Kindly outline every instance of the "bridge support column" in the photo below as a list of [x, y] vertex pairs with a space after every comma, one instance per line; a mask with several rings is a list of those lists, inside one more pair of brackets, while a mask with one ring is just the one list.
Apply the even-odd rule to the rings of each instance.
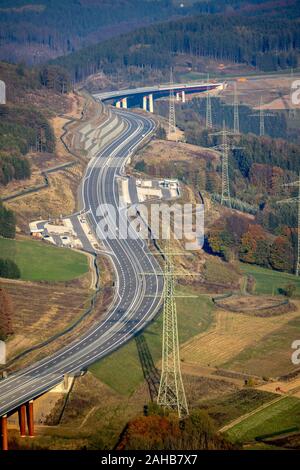
[[66, 372], [66, 374], [64, 374], [63, 379], [63, 385], [65, 390], [68, 390], [69, 382], [69, 376]]
[[29, 437], [34, 437], [34, 427], [33, 408], [33, 400], [30, 400], [27, 404], [26, 406], [27, 410], [27, 417], [28, 433]]
[[183, 90], [181, 94], [182, 96], [182, 102], [185, 103], [186, 101], [185, 91]]
[[2, 446], [2, 450], [8, 450], [8, 439], [7, 420], [7, 415], [5, 415], [1, 417], [1, 436]]
[[176, 92], [176, 101], [180, 101], [180, 93], [178, 92]]
[[149, 98], [149, 112], [152, 113], [154, 112], [154, 107], [153, 94], [150, 94], [148, 98]]
[[123, 98], [121, 102], [122, 104], [122, 108], [128, 109], [127, 108], [127, 98], [125, 98], [127, 97]]
[[147, 96], [143, 96], [143, 110], [145, 111], [149, 110], [147, 108]]
[[117, 101], [115, 105], [117, 109], [118, 108], [121, 108], [121, 101]]
[[20, 437], [25, 437], [26, 435], [26, 407], [24, 404], [20, 406], [18, 410], [19, 418]]

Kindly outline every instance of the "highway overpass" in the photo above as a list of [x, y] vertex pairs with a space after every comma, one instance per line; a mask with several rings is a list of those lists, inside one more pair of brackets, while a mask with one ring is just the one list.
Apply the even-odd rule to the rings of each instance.
[[146, 111], [153, 112], [153, 104], [155, 99], [163, 98], [169, 96], [171, 90], [173, 90], [177, 101], [185, 102], [186, 96], [187, 95], [217, 90], [223, 90], [226, 86], [226, 82], [194, 82], [186, 84], [164, 84], [155, 86], [143, 87], [132, 89], [127, 89], [97, 93], [94, 96], [103, 102], [111, 102], [118, 108], [129, 108], [132, 101], [135, 103], [140, 102], [141, 107]]

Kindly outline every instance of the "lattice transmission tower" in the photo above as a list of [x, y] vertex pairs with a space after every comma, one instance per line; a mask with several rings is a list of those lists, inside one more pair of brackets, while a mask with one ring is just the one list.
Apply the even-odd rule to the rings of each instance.
[[239, 106], [238, 95], [237, 84], [238, 83], [234, 82], [234, 134], [239, 134], [240, 130], [239, 121]]
[[178, 333], [177, 314], [175, 298], [175, 276], [172, 256], [169, 249], [165, 252], [164, 281], [164, 286], [163, 299], [164, 303], [163, 310], [163, 336], [162, 359], [162, 370], [157, 403], [163, 407], [169, 409], [177, 409], [178, 415], [180, 419], [185, 418], [189, 413], [182, 377], [180, 364], [179, 347]]
[[[295, 107], [293, 105], [292, 101], [292, 97], [290, 98], [291, 102], [289, 109], [289, 113], [288, 114], [290, 119], [295, 119], [297, 115]], [[291, 80], [291, 88], [293, 83], [294, 77], [293, 67], [291, 70], [291, 76], [290, 74]]]
[[229, 176], [229, 166], [228, 162], [229, 158], [229, 152], [230, 148], [239, 148], [237, 147], [231, 147], [228, 142], [228, 136], [234, 134], [226, 129], [225, 121], [223, 121], [223, 127], [221, 131], [209, 135], [220, 135], [222, 138], [222, 143], [214, 148], [221, 150], [222, 154], [222, 182], [221, 205], [225, 205], [231, 208], [232, 207], [231, 202], [230, 185]]
[[169, 135], [176, 133], [176, 124], [175, 105], [174, 82], [173, 77], [173, 71], [171, 67], [170, 74], [170, 85], [169, 106]]
[[298, 210], [297, 219], [297, 250], [296, 254], [295, 271], [295, 275], [299, 277], [300, 269], [300, 173], [299, 176], [299, 180], [292, 183], [286, 184], [283, 186], [298, 186], [298, 195], [295, 197], [287, 199], [280, 201], [276, 202], [279, 204], [292, 204], [296, 203], [297, 205]]
[[259, 118], [259, 134], [260, 136], [264, 136], [265, 134], [265, 117], [272, 117], [276, 116], [274, 114], [266, 113], [265, 112], [263, 108], [262, 96], [260, 99], [259, 113], [252, 114], [249, 116], [258, 116]]
[[[207, 86], [206, 105], [206, 127], [207, 129], [211, 129], [213, 127], [212, 120], [212, 113], [211, 102], [211, 98], [210, 93], [209, 86]], [[209, 74], [207, 77], [207, 84], [209, 84]]]

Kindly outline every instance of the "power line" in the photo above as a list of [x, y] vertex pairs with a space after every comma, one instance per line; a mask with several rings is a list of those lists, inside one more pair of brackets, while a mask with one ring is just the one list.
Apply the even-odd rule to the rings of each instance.
[[234, 148], [235, 150], [242, 147], [235, 147], [231, 146], [228, 142], [228, 136], [234, 134], [226, 129], [225, 121], [223, 121], [223, 127], [221, 131], [209, 135], [220, 135], [222, 139], [222, 143], [214, 148], [221, 150], [222, 154], [221, 161], [222, 159], [222, 187], [221, 200], [221, 204], [232, 208], [231, 201], [230, 187], [229, 174], [229, 150]]
[[239, 106], [238, 97], [237, 84], [238, 83], [234, 82], [234, 134], [239, 134], [240, 130], [239, 121]]
[[264, 136], [265, 134], [265, 117], [275, 117], [275, 115], [274, 114], [266, 113], [265, 112], [263, 108], [262, 96], [260, 99], [259, 113], [252, 114], [249, 116], [258, 116], [259, 118], [259, 134], [260, 136]]
[[174, 84], [173, 75], [173, 71], [171, 67], [170, 74], [170, 85], [169, 106], [169, 135], [176, 133], [176, 124], [175, 105]]
[[212, 115], [211, 100], [209, 86], [208, 87], [209, 79], [209, 75], [208, 73], [207, 80], [207, 87], [206, 106], [206, 127], [207, 129], [211, 129], [213, 127], [212, 122]]
[[180, 419], [185, 418], [189, 413], [182, 377], [180, 363], [178, 334], [177, 313], [175, 298], [175, 280], [174, 267], [170, 250], [165, 253], [164, 280], [164, 290], [163, 297], [164, 301], [163, 312], [163, 336], [162, 359], [162, 370], [159, 389], [157, 403], [163, 407], [169, 409], [177, 409], [178, 415]]
[[[171, 409], [177, 411], [179, 419], [184, 419], [189, 413], [184, 386], [181, 373], [178, 335], [177, 312], [175, 298], [179, 297], [182, 298], [194, 298], [198, 295], [181, 295], [175, 294], [175, 276], [196, 276], [200, 273], [183, 273], [174, 271], [173, 255], [186, 255], [186, 253], [172, 253], [170, 249], [170, 237], [168, 237], [167, 247], [165, 251], [160, 250], [159, 256], [163, 256], [164, 262], [164, 270], [156, 273], [159, 277], [162, 275], [164, 279], [163, 302], [163, 326], [162, 349], [162, 369], [158, 394], [157, 403], [165, 409]], [[145, 275], [149, 275], [153, 276], [153, 273], [142, 273]]]
[[[295, 119], [297, 115], [295, 107], [293, 105], [292, 100], [292, 96], [290, 99], [291, 103], [289, 108], [289, 112], [288, 115], [290, 119]], [[294, 75], [293, 68], [291, 68], [291, 76], [290, 74], [291, 80], [291, 86], [292, 88], [294, 77]]]
[[300, 269], [300, 173], [299, 175], [299, 179], [296, 181], [292, 183], [286, 184], [283, 186], [298, 186], [298, 196], [293, 198], [291, 198], [276, 202], [279, 204], [292, 204], [297, 203], [298, 207], [297, 226], [297, 251], [296, 256], [295, 271], [295, 275], [299, 277]]

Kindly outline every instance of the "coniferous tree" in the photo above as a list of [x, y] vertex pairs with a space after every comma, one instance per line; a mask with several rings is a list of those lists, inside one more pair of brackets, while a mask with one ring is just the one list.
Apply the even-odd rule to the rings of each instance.
[[12, 302], [10, 297], [6, 290], [0, 287], [0, 340], [4, 341], [7, 337], [13, 333], [12, 324], [12, 319], [13, 313]]
[[5, 208], [3, 204], [0, 199], [0, 236], [7, 238], [13, 238], [15, 237], [16, 229], [16, 222], [14, 213], [10, 210]]

